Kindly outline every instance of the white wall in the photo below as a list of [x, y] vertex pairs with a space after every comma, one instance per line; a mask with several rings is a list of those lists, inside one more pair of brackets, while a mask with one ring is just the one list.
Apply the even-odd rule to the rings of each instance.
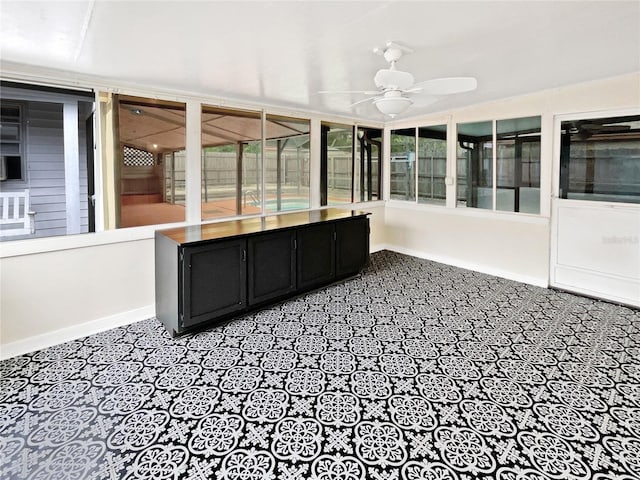
[[381, 202], [375, 202], [375, 206], [364, 204], [358, 204], [354, 206], [354, 209], [371, 213], [370, 220], [370, 251], [375, 252], [384, 249], [386, 240], [385, 225], [385, 205]]
[[109, 244], [4, 258], [0, 259], [0, 320], [0, 338], [3, 358], [14, 352], [29, 351], [32, 344], [37, 348], [109, 328], [153, 315], [154, 293], [154, 248], [152, 239]]
[[523, 221], [498, 218], [494, 216], [467, 216], [447, 212], [445, 208], [424, 210], [412, 209], [401, 206], [395, 203], [387, 205], [385, 213], [385, 248], [432, 260], [532, 284], [545, 286], [548, 273], [548, 226], [546, 221], [533, 221], [528, 218]]
[[[607, 80], [557, 89], [491, 103], [390, 124], [391, 128], [423, 126], [449, 122], [450, 128], [457, 123], [542, 115], [541, 162], [541, 216], [500, 212], [489, 212], [478, 209], [436, 207], [396, 201], [387, 203], [385, 214], [385, 246], [390, 249], [542, 286], [549, 285], [551, 192], [554, 136], [553, 127], [554, 116], [569, 113], [588, 112], [629, 108], [640, 104], [640, 73]], [[454, 196], [455, 188], [451, 186], [448, 191]]]

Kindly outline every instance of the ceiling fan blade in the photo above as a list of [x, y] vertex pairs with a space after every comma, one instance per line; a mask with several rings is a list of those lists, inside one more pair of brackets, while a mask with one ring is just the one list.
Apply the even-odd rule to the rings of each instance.
[[355, 102], [348, 106], [351, 108], [357, 105], [374, 100], [376, 99], [374, 98], [366, 98]]
[[417, 83], [410, 89], [413, 91], [419, 88], [420, 93], [430, 95], [443, 95], [466, 92], [474, 90], [477, 88], [477, 80], [473, 77], [450, 77], [448, 78], [441, 78], [429, 80]]
[[381, 91], [363, 91], [365, 90], [357, 91], [339, 91], [333, 90], [335, 91], [328, 90], [330, 91], [318, 91], [318, 94], [354, 94], [375, 95], [379, 95]]

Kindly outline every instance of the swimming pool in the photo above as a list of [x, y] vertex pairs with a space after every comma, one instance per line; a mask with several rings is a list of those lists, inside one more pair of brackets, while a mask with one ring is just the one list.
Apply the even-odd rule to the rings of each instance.
[[[309, 199], [292, 198], [290, 199], [282, 199], [280, 206], [281, 210], [294, 210], [309, 209]], [[265, 202], [265, 206], [266, 210], [273, 211], [277, 209], [277, 199], [270, 199]]]

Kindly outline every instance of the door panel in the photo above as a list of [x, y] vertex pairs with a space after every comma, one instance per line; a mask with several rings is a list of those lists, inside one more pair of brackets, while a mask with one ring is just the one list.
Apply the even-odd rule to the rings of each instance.
[[295, 249], [294, 251], [295, 229], [271, 234], [264, 234], [248, 239], [248, 254], [249, 258], [248, 267], [248, 296], [249, 304], [256, 304], [285, 295], [295, 290], [296, 286]]
[[183, 272], [184, 278], [183, 286], [185, 299], [183, 327], [189, 327], [216, 317], [243, 309], [246, 305], [246, 268], [245, 263], [246, 249], [244, 240], [234, 240], [213, 243], [204, 246], [184, 248]]
[[336, 222], [336, 276], [339, 277], [357, 273], [367, 264], [369, 256], [369, 219], [365, 217], [342, 222]]
[[636, 306], [640, 306], [640, 242], [638, 238], [640, 230], [640, 207], [631, 205], [625, 206], [618, 204], [556, 199], [553, 204], [554, 224], [553, 228], [554, 236], [551, 272], [551, 285], [560, 288]]
[[640, 306], [640, 159], [640, 110], [608, 112], [586, 118], [579, 115], [566, 115], [556, 119], [559, 129], [557, 140], [558, 153], [554, 159], [554, 198], [552, 202], [550, 284], [555, 287], [617, 302]]
[[335, 240], [334, 242], [335, 228], [334, 223], [315, 225], [299, 229], [297, 235], [297, 277], [299, 289], [307, 289], [321, 284], [325, 284], [332, 281], [335, 276]]

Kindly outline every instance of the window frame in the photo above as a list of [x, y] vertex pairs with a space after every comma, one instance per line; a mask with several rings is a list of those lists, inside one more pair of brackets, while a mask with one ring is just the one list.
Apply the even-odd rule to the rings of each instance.
[[[413, 198], [407, 199], [391, 198], [392, 193], [391, 190], [391, 145], [389, 148], [389, 191], [388, 200], [394, 202], [402, 202], [405, 204], [414, 204], [423, 206], [443, 208], [448, 207], [449, 187], [448, 179], [451, 177], [450, 154], [451, 125], [449, 121], [435, 121], [431, 122], [422, 122], [415, 126], [401, 126], [389, 129], [389, 141], [391, 144], [391, 136], [395, 130], [414, 130], [413, 140], [414, 138], [414, 159], [415, 165], [413, 169]], [[445, 173], [444, 177], [445, 197], [442, 201], [420, 201], [420, 155], [419, 146], [420, 138], [430, 138], [428, 137], [420, 137], [420, 129], [431, 129], [435, 127], [445, 127], [444, 133], [445, 151]]]
[[[454, 205], [456, 209], [465, 210], [480, 211], [513, 215], [531, 215], [539, 217], [544, 216], [543, 187], [543, 167], [542, 156], [545, 132], [544, 129], [544, 115], [540, 113], [528, 115], [494, 118], [490, 120], [468, 120], [455, 122], [455, 137], [454, 141], [455, 153], [455, 162], [454, 183], [455, 181]], [[529, 119], [530, 118], [539, 118], [540, 126], [539, 142], [540, 144], [540, 170], [538, 182], [539, 184], [539, 206], [538, 213], [534, 213], [497, 209], [497, 179], [498, 137], [497, 128], [498, 122], [513, 120]], [[492, 209], [458, 204], [458, 182], [457, 155], [457, 147], [459, 139], [458, 128], [458, 124], [479, 123], [486, 123], [491, 121], [492, 135], [491, 145], [492, 151]]]
[[[423, 125], [416, 126], [416, 185], [415, 189], [416, 195], [416, 203], [423, 205], [445, 206], [447, 201], [447, 179], [449, 172], [449, 161], [448, 157], [449, 151], [449, 133], [450, 131], [448, 123], [435, 123], [437, 124]], [[420, 129], [433, 129], [433, 127], [441, 127], [445, 126], [444, 135], [444, 139], [437, 139], [445, 141], [445, 172], [443, 177], [445, 192], [445, 198], [440, 201], [433, 201], [433, 187], [431, 190], [431, 197], [432, 201], [420, 201], [421, 196], [420, 183], [420, 169], [421, 165], [420, 158], [420, 139], [425, 138], [436, 139], [431, 137], [420, 137]], [[433, 172], [430, 176], [432, 183], [434, 177]], [[433, 168], [433, 161], [431, 161], [431, 165]]]
[[553, 202], [559, 200], [569, 202], [594, 202], [601, 205], [619, 206], [628, 205], [637, 205], [618, 202], [605, 202], [586, 200], [562, 199], [560, 196], [560, 166], [561, 144], [561, 122], [578, 120], [586, 118], [597, 119], [613, 117], [630, 116], [640, 115], [640, 107], [633, 107], [631, 108], [614, 108], [596, 111], [588, 111], [564, 114], [559, 114], [553, 115], [553, 142], [551, 172], [551, 198]]
[[[412, 126], [408, 127], [401, 127], [389, 130], [389, 194], [388, 198], [392, 201], [396, 201], [408, 203], [416, 203], [417, 174], [416, 175], [417, 167], [416, 155], [417, 141], [417, 127]], [[393, 178], [394, 172], [391, 164], [394, 163], [393, 146], [392, 138], [394, 134], [394, 131], [408, 131], [413, 130], [413, 151], [407, 152], [406, 164], [411, 164], [409, 157], [412, 152], [414, 165], [412, 169], [413, 173], [411, 177], [407, 179], [406, 183], [408, 190], [405, 197], [414, 197], [412, 198], [392, 198], [393, 192]], [[407, 168], [407, 177], [409, 177], [409, 168]], [[408, 138], [412, 137], [409, 135], [402, 135]]]
[[[263, 116], [262, 150], [263, 154], [262, 159], [262, 190], [263, 194], [261, 198], [262, 214], [267, 214], [271, 215], [297, 211], [309, 210], [311, 207], [311, 196], [312, 186], [310, 181], [311, 165], [311, 119], [273, 113], [264, 111]], [[283, 200], [287, 200], [283, 195], [283, 186], [286, 186], [286, 177], [284, 183], [280, 175], [286, 173], [286, 159], [284, 166], [279, 162], [280, 155], [283, 151], [289, 138], [308, 136], [307, 142], [308, 146], [306, 152], [308, 159], [307, 169], [297, 169], [298, 179], [298, 183], [301, 187], [305, 176], [309, 180], [308, 193], [306, 199], [307, 206], [302, 208], [295, 206], [291, 208], [283, 208]], [[278, 150], [278, 143], [283, 139], [279, 138], [268, 138], [268, 134], [270, 122], [276, 124], [280, 122], [289, 122], [295, 124], [306, 125], [307, 132], [287, 137], [283, 145], [283, 149], [280, 153], [276, 152], [276, 191], [274, 197], [270, 191], [270, 187], [271, 183], [267, 181], [269, 163], [267, 158], [270, 142], [276, 142], [276, 150]], [[275, 198], [276, 205], [276, 209], [268, 209], [268, 202], [273, 200]], [[285, 127], [294, 130], [290, 125]], [[305, 162], [300, 163], [302, 166]]]
[[[92, 154], [95, 150], [91, 148], [94, 130], [93, 123], [96, 100], [95, 91], [92, 87], [42, 84], [20, 79], [0, 80], [2, 105], [15, 105], [20, 107], [20, 161], [21, 177], [2, 181], [0, 189], [10, 191], [29, 189], [30, 209], [34, 214], [35, 233], [27, 236], [13, 237], [3, 237], [2, 246], [16, 242], [40, 242], [53, 238], [67, 238], [80, 234], [94, 232], [94, 197], [92, 190], [95, 175], [91, 175], [88, 163]], [[49, 159], [53, 157], [52, 163], [44, 165]], [[45, 148], [34, 147], [34, 143]], [[34, 172], [39, 174], [34, 178]]]
[[[629, 115], [593, 116], [583, 115], [578, 118], [573, 120], [563, 120], [559, 122], [560, 136], [559, 150], [560, 154], [558, 158], [559, 164], [559, 187], [556, 193], [559, 199], [567, 200], [585, 201], [612, 204], [635, 205], [640, 204], [640, 193], [636, 195], [637, 201], [630, 201], [606, 199], [597, 198], [598, 195], [604, 195], [610, 197], [616, 198], [621, 194], [613, 192], [582, 192], [570, 191], [571, 177], [568, 172], [563, 177], [563, 163], [567, 160], [567, 168], [570, 169], [570, 157], [565, 158], [563, 154], [564, 148], [564, 139], [562, 133], [564, 123], [575, 121], [590, 121], [604, 119], [612, 121], [606, 123], [616, 123], [632, 120], [636, 122], [640, 121], [640, 113]], [[591, 188], [595, 188], [595, 172], [596, 162], [592, 162], [589, 169], [593, 178]], [[624, 141], [627, 139], [614, 138], [610, 139], [604, 138], [599, 140], [614, 143], [620, 141]], [[589, 136], [581, 140], [585, 147], [588, 145], [595, 145], [595, 143], [588, 143]], [[581, 194], [594, 196], [585, 198], [576, 197], [570, 198], [569, 195], [580, 195]]]
[[[0, 180], [1, 184], [10, 185], [14, 187], [20, 187], [27, 184], [27, 153], [26, 149], [27, 141], [27, 132], [25, 118], [26, 102], [17, 100], [2, 101], [3, 106], [18, 107], [18, 122], [6, 122], [11, 125], [17, 125], [19, 138], [17, 141], [8, 141], [0, 139], [0, 143], [5, 144], [18, 145], [18, 153], [6, 155], [12, 157], [19, 157], [20, 171], [20, 178], [8, 178]], [[0, 123], [6, 123], [0, 117]]]
[[[352, 203], [365, 203], [383, 200], [384, 145], [384, 129], [382, 128], [356, 124], [353, 138], [354, 146], [354, 155], [352, 175]], [[374, 190], [374, 176], [369, 168], [373, 163], [373, 153], [369, 152], [370, 157], [368, 161], [365, 154], [362, 149], [364, 143], [364, 137], [359, 139], [359, 131], [379, 130], [380, 134], [380, 141], [369, 138], [368, 140], [371, 145], [376, 145], [378, 152], [378, 168], [375, 180], [378, 186]], [[367, 166], [365, 175], [363, 166]], [[356, 199], [356, 193], [360, 195]], [[357, 169], [355, 163], [358, 162]], [[355, 154], [359, 152], [359, 156]], [[356, 185], [356, 177], [358, 181]]]
[[[356, 139], [357, 125], [327, 121], [321, 121], [320, 126], [320, 144], [320, 207], [324, 207], [354, 203], [354, 184], [355, 180], [354, 175], [356, 145], [355, 141]], [[350, 187], [350, 193], [348, 201], [333, 203], [329, 203], [329, 186], [328, 163], [329, 155], [328, 137], [331, 127], [337, 127], [342, 128], [346, 131], [349, 127], [351, 130], [351, 147], [350, 178], [348, 179]]]

